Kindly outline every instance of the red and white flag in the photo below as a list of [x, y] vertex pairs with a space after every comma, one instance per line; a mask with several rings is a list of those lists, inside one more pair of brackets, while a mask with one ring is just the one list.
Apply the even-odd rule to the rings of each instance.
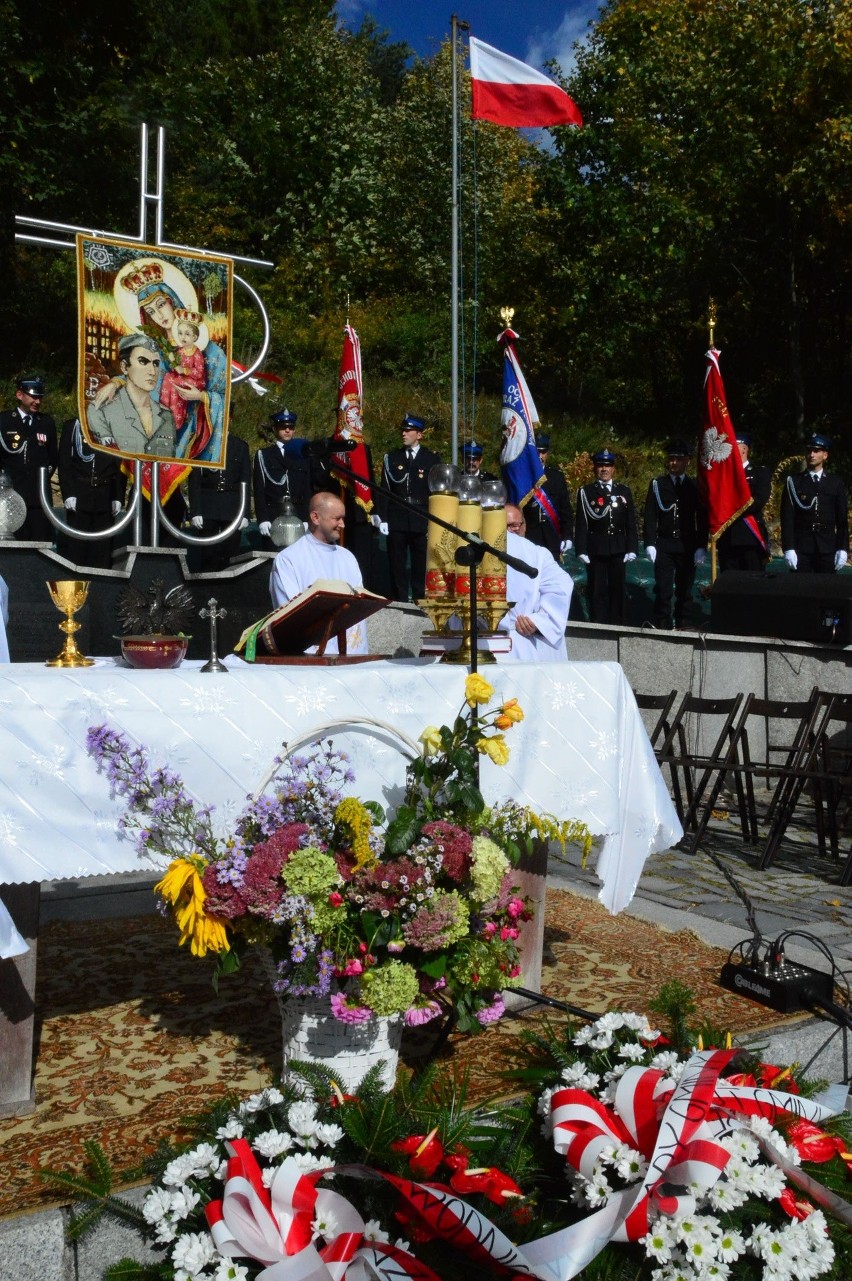
[[707, 508], [709, 535], [715, 539], [752, 505], [752, 498], [727, 405], [724, 385], [719, 366], [720, 353], [715, 347], [706, 352], [707, 363], [704, 383], [705, 401], [704, 424], [700, 443], [698, 481], [699, 491]]
[[[347, 476], [347, 469], [360, 476], [369, 477], [367, 451], [363, 436], [362, 403], [363, 394], [361, 364], [360, 341], [354, 328], [347, 324], [344, 329], [344, 335], [338, 383], [337, 419], [334, 439], [355, 442], [357, 447], [354, 451], [331, 456], [331, 472], [347, 487], [352, 489], [357, 503], [369, 514], [373, 508], [372, 492], [369, 486]], [[341, 465], [342, 470], [335, 466], [335, 459]]]
[[566, 124], [582, 126], [582, 115], [570, 96], [550, 78], [528, 65], [472, 37], [469, 42], [472, 85], [472, 103], [471, 118], [490, 121], [499, 125], [514, 127], [543, 127]]

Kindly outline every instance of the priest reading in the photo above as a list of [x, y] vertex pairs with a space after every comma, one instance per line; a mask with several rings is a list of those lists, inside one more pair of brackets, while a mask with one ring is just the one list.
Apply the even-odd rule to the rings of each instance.
[[[337, 496], [327, 492], [319, 492], [311, 498], [308, 514], [309, 531], [306, 536], [279, 552], [274, 559], [270, 582], [270, 593], [274, 607], [285, 604], [319, 580], [338, 580], [360, 590], [363, 586], [360, 568], [353, 554], [339, 544], [344, 526], [344, 504]], [[367, 654], [367, 630], [365, 621], [347, 630], [347, 651], [350, 655]], [[338, 654], [337, 639], [332, 636], [325, 649], [326, 654]], [[305, 652], [315, 652], [315, 646]]]

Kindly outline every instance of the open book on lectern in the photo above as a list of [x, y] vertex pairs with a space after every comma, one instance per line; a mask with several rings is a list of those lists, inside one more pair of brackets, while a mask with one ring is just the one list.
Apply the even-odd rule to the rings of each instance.
[[390, 603], [389, 599], [362, 588], [358, 589], [340, 580], [317, 580], [314, 584], [271, 612], [258, 622], [245, 629], [234, 649], [239, 652], [245, 648], [247, 661], [253, 661], [256, 651], [275, 656], [297, 656], [312, 646], [319, 646], [320, 655], [330, 638], [356, 625]]

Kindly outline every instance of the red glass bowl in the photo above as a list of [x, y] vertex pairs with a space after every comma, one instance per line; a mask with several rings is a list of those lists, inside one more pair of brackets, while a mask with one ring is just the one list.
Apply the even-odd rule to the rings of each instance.
[[190, 637], [186, 636], [150, 636], [129, 636], [121, 637], [121, 651], [124, 659], [130, 666], [140, 669], [168, 669], [178, 667], [186, 654]]

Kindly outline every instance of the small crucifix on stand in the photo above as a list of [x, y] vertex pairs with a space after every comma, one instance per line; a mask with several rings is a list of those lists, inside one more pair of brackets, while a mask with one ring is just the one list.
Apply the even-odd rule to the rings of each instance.
[[217, 650], [218, 640], [218, 620], [227, 616], [227, 610], [223, 608], [218, 608], [216, 598], [211, 598], [205, 607], [199, 610], [199, 615], [203, 618], [210, 618], [210, 657], [208, 661], [200, 670], [205, 673], [214, 672], [227, 672], [228, 668], [219, 659]]

